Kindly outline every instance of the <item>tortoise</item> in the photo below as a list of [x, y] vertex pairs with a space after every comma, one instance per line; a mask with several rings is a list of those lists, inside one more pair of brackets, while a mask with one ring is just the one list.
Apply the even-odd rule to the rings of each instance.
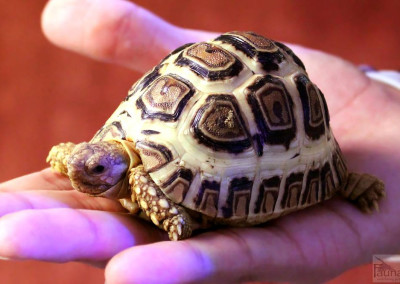
[[53, 169], [68, 176], [75, 190], [91, 195], [117, 199], [131, 214], [139, 214], [167, 232], [172, 241], [190, 237], [194, 229], [223, 226], [247, 226], [259, 224], [328, 199], [337, 193], [355, 203], [361, 210], [369, 212], [378, 207], [378, 202], [385, 194], [383, 182], [372, 175], [348, 172], [345, 160], [331, 129], [328, 108], [323, 93], [309, 78], [303, 63], [286, 45], [254, 33], [236, 31], [223, 34], [211, 41], [186, 44], [173, 51], [131, 87], [125, 99], [89, 143], [62, 143], [52, 148], [47, 159]]

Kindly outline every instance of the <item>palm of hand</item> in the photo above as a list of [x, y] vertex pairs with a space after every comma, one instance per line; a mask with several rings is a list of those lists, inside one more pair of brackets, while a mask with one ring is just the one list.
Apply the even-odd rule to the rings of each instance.
[[[303, 59], [311, 79], [317, 84], [324, 93], [330, 109], [332, 127], [352, 171], [373, 173], [385, 181], [388, 198], [381, 203], [379, 214], [364, 215], [347, 202], [337, 198], [259, 227], [240, 229], [221, 229], [201, 234], [182, 242], [169, 242], [163, 233], [149, 224], [119, 213], [123, 209], [115, 202], [99, 198], [92, 198], [71, 190], [68, 179], [46, 170], [1, 184], [0, 255], [13, 258], [31, 258], [54, 261], [64, 261], [81, 260], [102, 265], [111, 259], [106, 270], [107, 280], [131, 281], [167, 279], [171, 281], [217, 280], [232, 281], [255, 279], [290, 281], [322, 280], [332, 277], [350, 267], [368, 261], [373, 253], [393, 253], [400, 232], [397, 217], [400, 213], [395, 201], [400, 199], [400, 194], [396, 187], [400, 180], [396, 172], [400, 167], [400, 153], [392, 152], [400, 142], [400, 126], [393, 123], [400, 120], [400, 100], [392, 89], [380, 85], [369, 80], [352, 65], [330, 55], [293, 46], [293, 50]], [[181, 30], [181, 39], [170, 44], [175, 45], [214, 35]], [[152, 64], [154, 60], [150, 58], [143, 66]], [[90, 50], [79, 50], [90, 55]]]

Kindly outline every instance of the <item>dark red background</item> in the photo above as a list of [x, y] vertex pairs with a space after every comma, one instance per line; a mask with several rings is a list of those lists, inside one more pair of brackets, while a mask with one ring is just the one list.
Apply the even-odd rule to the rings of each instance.
[[[46, 1], [11, 1], [1, 0], [0, 9], [0, 182], [46, 167], [45, 158], [51, 145], [67, 140], [77, 142], [88, 139], [112, 112], [131, 85], [141, 75], [127, 69], [97, 62], [52, 46], [43, 36], [40, 29], [40, 13]], [[308, 1], [230, 1], [145, 1], [135, 1], [175, 24], [191, 28], [220, 31], [241, 30], [253, 30], [276, 40], [296, 43], [335, 54], [358, 64], [367, 63], [384, 69], [400, 69], [400, 52], [399, 21], [400, 0], [374, 1], [337, 0], [327, 1], [312, 0]], [[30, 261], [22, 262], [10, 262], [0, 261], [0, 283], [104, 283], [103, 271], [81, 264], [54, 264]], [[372, 281], [371, 267], [367, 265], [349, 272], [331, 283], [366, 283]]]

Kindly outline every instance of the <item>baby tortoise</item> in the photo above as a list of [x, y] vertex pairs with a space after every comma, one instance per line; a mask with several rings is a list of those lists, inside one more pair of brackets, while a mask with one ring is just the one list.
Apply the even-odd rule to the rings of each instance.
[[124, 207], [132, 213], [141, 212], [157, 226], [167, 231], [171, 240], [178, 240], [190, 237], [194, 228], [218, 225], [245, 226], [257, 224], [329, 199], [337, 193], [357, 204], [360, 209], [367, 212], [378, 207], [378, 201], [385, 195], [383, 182], [368, 174], [349, 173], [339, 147], [330, 128], [328, 108], [322, 92], [309, 79], [302, 61], [285, 45], [251, 32], [231, 32], [223, 34], [211, 41], [187, 44], [175, 50], [144, 76], [131, 88], [127, 97], [89, 143], [66, 143], [53, 147], [48, 157], [52, 168], [68, 176], [74, 188], [90, 195], [118, 199]]

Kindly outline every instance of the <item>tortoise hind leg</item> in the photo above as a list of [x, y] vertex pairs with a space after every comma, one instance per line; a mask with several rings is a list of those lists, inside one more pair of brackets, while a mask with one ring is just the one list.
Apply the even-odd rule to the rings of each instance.
[[187, 238], [191, 236], [193, 221], [182, 206], [177, 205], [167, 198], [158, 186], [154, 182], [142, 166], [139, 166], [131, 169], [129, 181], [132, 190], [132, 194], [140, 208], [155, 225], [167, 232], [171, 240], [179, 240]]
[[362, 211], [366, 213], [371, 213], [374, 209], [378, 211], [379, 209], [378, 202], [386, 196], [383, 181], [382, 181], [374, 176], [367, 174], [349, 173], [346, 184], [340, 192], [341, 195], [355, 204]]

